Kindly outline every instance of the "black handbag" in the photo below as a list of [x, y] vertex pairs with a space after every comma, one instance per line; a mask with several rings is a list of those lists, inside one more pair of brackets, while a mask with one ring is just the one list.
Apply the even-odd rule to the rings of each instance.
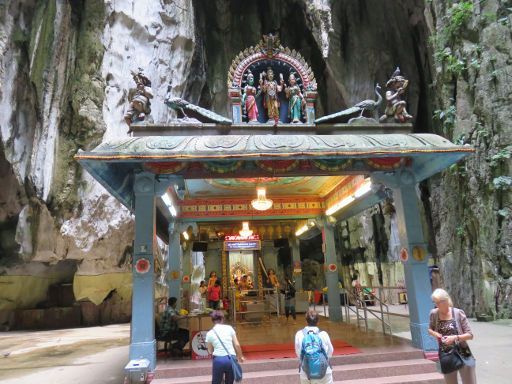
[[237, 356], [230, 355], [229, 352], [225, 346], [221, 339], [217, 333], [214, 329], [212, 329], [223, 347], [225, 350], [229, 359], [230, 359], [231, 363], [235, 382], [239, 382], [242, 381], [242, 374], [243, 376], [242, 368], [236, 357]]
[[454, 346], [453, 348], [447, 351], [440, 349], [439, 354], [439, 358], [441, 369], [442, 374], [448, 374], [452, 372], [456, 371], [460, 369], [465, 365], [461, 355], [458, 350], [458, 346]]

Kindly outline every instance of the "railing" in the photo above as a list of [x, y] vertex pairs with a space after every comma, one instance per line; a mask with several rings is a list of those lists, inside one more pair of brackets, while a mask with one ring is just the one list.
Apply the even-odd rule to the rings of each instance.
[[[350, 324], [351, 315], [350, 317], [350, 312], [353, 312], [356, 316], [356, 322], [359, 329], [361, 327], [360, 323], [364, 321], [365, 331], [368, 331], [368, 317], [366, 305], [362, 299], [357, 295], [352, 292], [346, 290], [341, 294], [344, 295], [344, 301], [345, 317]], [[350, 304], [352, 301], [354, 304], [354, 309]], [[359, 314], [362, 309], [363, 315]]]
[[[401, 287], [376, 287], [372, 288], [362, 287], [358, 294], [351, 291], [345, 291], [341, 293], [344, 295], [344, 308], [346, 321], [350, 323], [351, 319], [351, 312], [356, 315], [357, 326], [360, 327], [363, 321], [366, 332], [368, 329], [368, 320], [369, 314], [375, 318], [381, 323], [382, 331], [385, 334], [392, 334], [392, 329], [390, 316], [409, 317], [407, 314], [395, 313], [391, 313], [383, 293], [387, 290], [388, 294], [386, 298], [391, 299], [391, 291], [398, 290], [398, 303], [407, 305], [405, 288]], [[367, 302], [377, 303], [379, 309], [368, 308]], [[400, 295], [404, 294], [405, 302], [402, 302]], [[372, 291], [377, 290], [378, 296]], [[350, 306], [352, 302], [354, 305]]]
[[[279, 320], [280, 310], [279, 291], [274, 288], [263, 288], [263, 296], [258, 296], [258, 290], [245, 290], [241, 291], [241, 295], [237, 298], [237, 288], [231, 288], [231, 295], [232, 320], [234, 327], [237, 324], [260, 323], [264, 320], [272, 321], [273, 315], [276, 315], [276, 320]], [[237, 310], [237, 302], [240, 306], [241, 309], [245, 303], [246, 309], [248, 303], [255, 304], [263, 304], [263, 310]], [[253, 292], [257, 295], [252, 295]]]

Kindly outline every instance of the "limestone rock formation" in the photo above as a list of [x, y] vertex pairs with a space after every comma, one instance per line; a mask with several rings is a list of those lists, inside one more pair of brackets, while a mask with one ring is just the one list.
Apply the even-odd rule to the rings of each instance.
[[[133, 216], [80, 168], [72, 159], [78, 149], [90, 149], [102, 141], [126, 135], [123, 117], [131, 84], [130, 70], [143, 67], [151, 80], [155, 97], [152, 102], [152, 117], [156, 123], [166, 123], [174, 117], [163, 102], [170, 84], [171, 97], [180, 97], [225, 116], [230, 114], [227, 101], [226, 72], [235, 54], [259, 41], [263, 33], [278, 31], [283, 44], [300, 52], [315, 71], [319, 91], [317, 117], [344, 109], [373, 93], [374, 83], [383, 83], [398, 65], [411, 81], [406, 100], [417, 132], [435, 132], [476, 147], [478, 154], [422, 185], [423, 200], [431, 232], [431, 251], [440, 261], [446, 286], [452, 291], [458, 304], [472, 313], [493, 310], [502, 313], [510, 312], [512, 271], [510, 177], [511, 119], [509, 79], [511, 72], [510, 1], [489, 0], [485, 2], [431, 0], [361, 1], [293, 0], [289, 1], [181, 0], [150, 2], [127, 0], [105, 1], [14, 0], [0, 3], [0, 179], [0, 279], [19, 279], [40, 269], [19, 269], [24, 265], [50, 270], [66, 260], [76, 267], [54, 275], [56, 280], [70, 282], [79, 277], [129, 272], [133, 226]], [[19, 292], [11, 292], [9, 297], [0, 297], [0, 310], [37, 305], [40, 297], [19, 301]]]

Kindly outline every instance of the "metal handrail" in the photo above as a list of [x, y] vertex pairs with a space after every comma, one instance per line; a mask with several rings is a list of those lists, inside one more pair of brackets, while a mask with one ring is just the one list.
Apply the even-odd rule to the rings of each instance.
[[[367, 310], [376, 318], [380, 321], [381, 321], [383, 334], [386, 334], [386, 325], [389, 329], [390, 334], [392, 334], [392, 330], [391, 325], [389, 318], [389, 306], [381, 300], [383, 299], [378, 297], [372, 292], [364, 292], [364, 289], [363, 291], [363, 295], [367, 294], [370, 298], [379, 302], [380, 308], [380, 318], [373, 312], [377, 312], [371, 309]], [[384, 319], [384, 306], [386, 309], [387, 318], [388, 322], [387, 323]], [[380, 295], [381, 294], [381, 290], [379, 290]], [[363, 300], [364, 302], [364, 297]], [[366, 301], [365, 304], [366, 306]]]
[[[346, 298], [344, 303], [346, 316], [348, 322], [350, 323], [350, 311], [356, 314], [356, 318], [358, 329], [360, 326], [360, 321], [364, 321], [365, 327], [365, 331], [368, 331], [368, 317], [365, 303], [356, 295], [352, 292], [348, 291], [345, 291]], [[350, 303], [350, 299], [354, 301], [355, 305], [355, 309], [351, 308]], [[360, 315], [359, 312], [361, 307], [362, 307], [364, 315]]]
[[[386, 326], [389, 330], [389, 334], [392, 334], [391, 324], [389, 318], [389, 306], [371, 292], [365, 292], [362, 290], [363, 295], [368, 295], [370, 299], [376, 300], [380, 306], [380, 311], [377, 311], [368, 308], [365, 298], [361, 298], [359, 295], [349, 291], [345, 291], [346, 298], [344, 304], [347, 321], [350, 323], [350, 311], [356, 314], [357, 326], [360, 327], [360, 321], [364, 321], [365, 325], [365, 330], [368, 331], [368, 313], [369, 313], [382, 323], [382, 332], [386, 335]], [[355, 309], [350, 306], [350, 299], [355, 303]], [[386, 322], [383, 314], [386, 313], [388, 322]], [[359, 314], [361, 308], [363, 311], [363, 316]], [[376, 314], [380, 313], [380, 317]]]

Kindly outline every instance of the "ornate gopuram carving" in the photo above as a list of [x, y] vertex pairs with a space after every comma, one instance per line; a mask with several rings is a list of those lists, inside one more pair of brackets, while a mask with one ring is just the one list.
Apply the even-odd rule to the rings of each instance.
[[315, 119], [315, 103], [317, 96], [317, 85], [313, 71], [298, 52], [282, 46], [278, 37], [271, 34], [264, 35], [262, 39], [256, 46], [248, 48], [238, 54], [233, 61], [228, 73], [228, 86], [234, 125], [244, 122], [255, 123], [291, 123], [298, 124], [302, 123], [313, 124]]

